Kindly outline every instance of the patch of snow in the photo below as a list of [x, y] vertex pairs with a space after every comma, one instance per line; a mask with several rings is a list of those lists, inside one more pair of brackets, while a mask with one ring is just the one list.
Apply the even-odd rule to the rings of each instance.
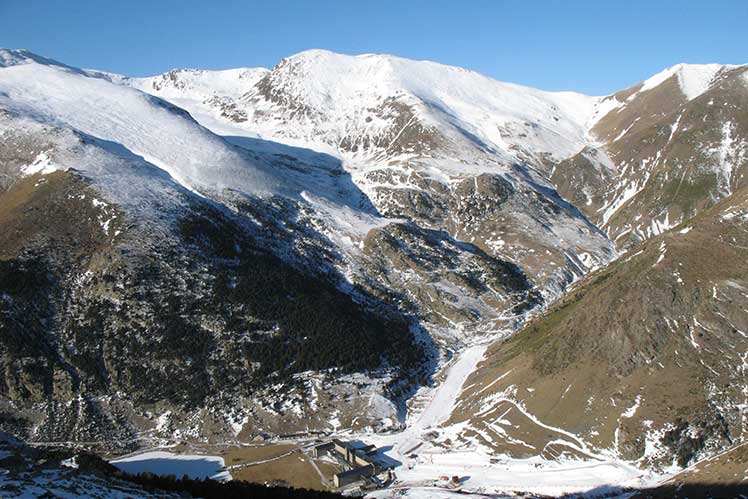
[[680, 121], [682, 117], [683, 113], [680, 113], [677, 118], [676, 120], [671, 127], [671, 132], [667, 142], [669, 144], [677, 131], [679, 126]]
[[622, 417], [627, 418], [632, 418], [636, 413], [641, 403], [641, 396], [637, 394], [634, 404], [621, 414]]
[[732, 192], [731, 186], [731, 182], [734, 165], [732, 161], [732, 155], [735, 153], [733, 145], [735, 141], [732, 135], [733, 124], [729, 121], [724, 121], [722, 129], [722, 140], [719, 147], [718, 156], [719, 163], [718, 168], [718, 172], [720, 180], [720, 186], [727, 196]]
[[39, 153], [35, 159], [31, 164], [24, 167], [22, 169], [23, 174], [28, 175], [32, 175], [37, 173], [46, 174], [52, 173], [60, 168], [53, 163], [48, 153], [44, 151]]
[[664, 260], [667, 250], [666, 244], [664, 240], [660, 243], [659, 249], [660, 253], [658, 258], [656, 262], [653, 265], [654, 268], [656, 266]]
[[623, 107], [625, 103], [620, 101], [614, 96], [609, 96], [601, 98], [595, 105], [593, 113], [587, 123], [587, 129], [590, 130], [603, 118], [615, 110]]
[[142, 91], [163, 97], [172, 101], [182, 99], [193, 100], [202, 102], [213, 97], [237, 97], [249, 91], [269, 70], [264, 68], [235, 68], [233, 69], [212, 71], [195, 69], [176, 69], [162, 75], [142, 78], [125, 78], [118, 81], [118, 83], [129, 85]]
[[[182, 185], [192, 191], [219, 192], [226, 188], [242, 188], [247, 192], [263, 195], [279, 190], [279, 182], [270, 172], [249, 161], [222, 140], [179, 112], [176, 108], [136, 90], [113, 84], [105, 80], [89, 77], [53, 66], [31, 63], [0, 69], [0, 105], [21, 115], [39, 116], [52, 123], [65, 125], [95, 137], [118, 144], [167, 172]], [[49, 164], [48, 157], [39, 157], [34, 169], [43, 169]]]
[[688, 327], [689, 334], [689, 338], [692, 345], [696, 350], [700, 350], [700, 346], [696, 341], [693, 333], [693, 329], [692, 327]]
[[726, 66], [718, 64], [707, 64], [701, 65], [681, 64], [677, 72], [680, 86], [688, 100], [692, 100], [708, 90], [717, 73]]
[[640, 118], [638, 116], [635, 120], [619, 133], [612, 141], [612, 142], [616, 142], [622, 138], [627, 134]]
[[602, 220], [602, 226], [605, 227], [614, 215], [627, 203], [643, 190], [646, 186], [651, 174], [650, 170], [646, 168], [650, 161], [646, 160], [642, 162], [642, 177], [629, 180], [621, 178], [614, 187], [616, 195], [611, 202], [602, 207], [597, 211], [603, 213]]

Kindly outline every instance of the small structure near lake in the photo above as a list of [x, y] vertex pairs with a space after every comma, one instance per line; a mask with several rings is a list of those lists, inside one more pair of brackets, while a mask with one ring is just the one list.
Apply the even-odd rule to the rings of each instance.
[[334, 439], [329, 442], [317, 446], [312, 449], [312, 456], [319, 457], [329, 454], [350, 469], [338, 473], [333, 476], [333, 484], [339, 488], [363, 480], [371, 478], [391, 468], [389, 464], [384, 464], [375, 458], [378, 451], [374, 445], [360, 445], [350, 442], [344, 442], [338, 439]]

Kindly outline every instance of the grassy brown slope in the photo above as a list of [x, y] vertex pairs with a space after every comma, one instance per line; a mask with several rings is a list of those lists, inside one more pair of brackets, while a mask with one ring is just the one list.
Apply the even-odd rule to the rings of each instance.
[[576, 433], [597, 448], [613, 448], [627, 459], [645, 458], [648, 462], [686, 464], [701, 453], [717, 449], [744, 437], [745, 360], [748, 355], [748, 318], [744, 312], [748, 305], [748, 189], [744, 189], [693, 220], [686, 232], [683, 227], [649, 241], [603, 270], [590, 276], [551, 310], [505, 342], [492, 346], [485, 360], [467, 382], [452, 423], [468, 422], [468, 427], [481, 429], [497, 423], [490, 408], [504, 398], [515, 400], [543, 422]]
[[75, 256], [80, 256], [110, 246], [111, 240], [107, 235], [121, 228], [115, 217], [108, 231], [103, 231], [100, 222], [118, 214], [117, 210], [102, 203], [98, 205], [91, 202], [97, 196], [96, 192], [88, 187], [80, 178], [68, 173], [59, 171], [48, 175], [34, 175], [17, 180], [12, 187], [0, 195], [0, 229], [3, 235], [0, 245], [0, 259], [7, 260], [13, 258], [20, 252], [32, 245], [46, 245], [47, 249], [64, 245], [72, 249]]
[[725, 484], [741, 484], [748, 488], [748, 444], [741, 444], [724, 453], [699, 462], [668, 480], [666, 484], [679, 486], [683, 485], [714, 484], [720, 483]]
[[702, 460], [679, 473], [658, 486], [652, 488], [633, 492], [625, 497], [631, 499], [696, 499], [735, 498], [748, 497], [748, 445], [741, 444], [715, 456]]

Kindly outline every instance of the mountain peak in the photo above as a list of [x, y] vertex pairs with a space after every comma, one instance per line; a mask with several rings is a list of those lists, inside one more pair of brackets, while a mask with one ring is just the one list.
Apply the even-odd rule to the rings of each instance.
[[709, 89], [716, 76], [720, 71], [737, 67], [733, 65], [727, 65], [711, 63], [712, 64], [694, 64], [680, 63], [667, 68], [644, 81], [640, 90], [643, 91], [654, 88], [674, 76], [678, 77], [678, 82], [681, 90], [688, 100], [692, 100], [702, 94]]
[[7, 67], [36, 61], [41, 58], [38, 56], [25, 49], [10, 49], [0, 48], [0, 67]]
[[46, 65], [51, 65], [69, 68], [71, 67], [55, 60], [38, 55], [26, 49], [12, 49], [0, 48], [0, 67], [8, 67], [23, 64], [36, 63]]
[[309, 61], [321, 61], [335, 59], [343, 61], [344, 60], [352, 61], [369, 59], [390, 60], [397, 59], [407, 61], [411, 60], [399, 57], [391, 54], [379, 53], [346, 54], [325, 49], [312, 48], [296, 53], [286, 57], [282, 60]]

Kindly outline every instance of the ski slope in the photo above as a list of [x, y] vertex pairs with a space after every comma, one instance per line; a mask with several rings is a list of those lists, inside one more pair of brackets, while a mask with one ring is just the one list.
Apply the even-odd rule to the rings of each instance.
[[[240, 147], [204, 127], [182, 109], [162, 99], [118, 83], [116, 78], [92, 71], [79, 70], [26, 52], [0, 50], [0, 110], [5, 110], [10, 120], [5, 126], [9, 132], [26, 127], [40, 132], [46, 126], [58, 130], [51, 143], [56, 143], [55, 150], [45, 151], [45, 173], [60, 169], [74, 168], [85, 172], [118, 203], [142, 207], [153, 206], [156, 189], [160, 186], [166, 199], [172, 196], [167, 191], [181, 188], [199, 196], [220, 201], [238, 196], [265, 198], [281, 196], [316, 205], [327, 219], [348, 228], [354, 226], [369, 227], [379, 225], [362, 206], [362, 195], [342, 172], [336, 159], [305, 150], [296, 150], [259, 140]], [[111, 156], [103, 162], [100, 154], [81, 158], [81, 142], [93, 142]], [[220, 79], [225, 82], [240, 77], [244, 72], [229, 72]], [[34, 163], [25, 170], [29, 174], [36, 171]], [[149, 199], [142, 199], [144, 191], [149, 191]], [[209, 78], [203, 85], [211, 84], [216, 78]], [[171, 190], [164, 184], [175, 184]], [[141, 168], [130, 168], [137, 163]]]
[[[590, 492], [600, 495], [621, 490], [625, 487], [645, 487], [661, 481], [666, 475], [642, 470], [631, 464], [605, 455], [595, 455], [589, 460], [566, 459], [551, 461], [539, 457], [516, 459], [505, 456], [498, 458], [487, 449], [479, 447], [457, 450], [434, 445], [427, 439], [429, 430], [438, 428], [449, 433], [450, 428], [441, 426], [449, 417], [456, 404], [460, 392], [467, 378], [483, 357], [487, 345], [477, 345], [465, 350], [449, 365], [443, 382], [436, 387], [421, 411], [411, 415], [411, 420], [404, 431], [393, 435], [361, 434], [352, 437], [388, 450], [384, 454], [402, 464], [394, 469], [397, 479], [391, 487], [368, 495], [371, 499], [391, 497], [393, 489], [408, 498], [455, 497], [483, 497], [486, 493], [493, 497], [503, 494], [513, 497], [515, 492], [554, 495]], [[461, 478], [460, 492], [450, 491], [440, 478], [456, 476]]]

